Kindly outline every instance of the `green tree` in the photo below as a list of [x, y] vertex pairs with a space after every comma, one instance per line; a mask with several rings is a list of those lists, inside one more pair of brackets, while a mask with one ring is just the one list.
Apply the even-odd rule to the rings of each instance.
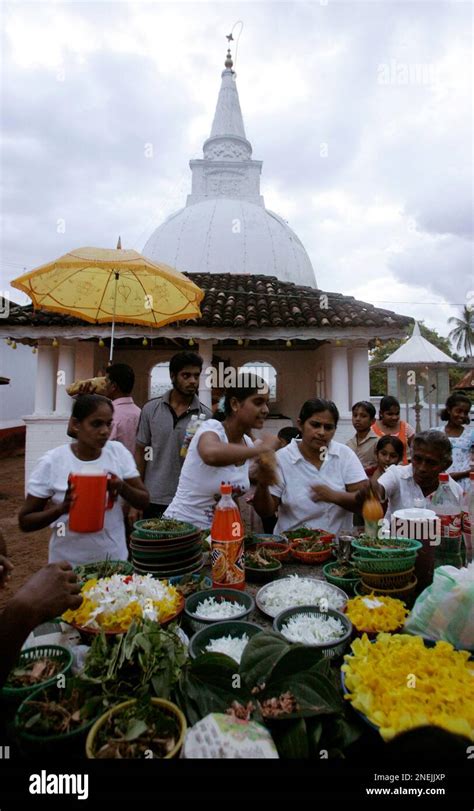
[[449, 334], [449, 338], [454, 342], [458, 351], [464, 348], [465, 356], [472, 356], [472, 351], [474, 343], [474, 310], [467, 306], [464, 306], [461, 312], [461, 317], [449, 317], [448, 323], [455, 325]]
[[[370, 353], [370, 367], [383, 361], [407, 341], [412, 335], [414, 324], [408, 327], [406, 336], [401, 339], [391, 339], [375, 347]], [[448, 339], [438, 334], [436, 330], [426, 327], [422, 322], [418, 322], [422, 336], [458, 362], [463, 359], [455, 353], [453, 353]], [[387, 370], [384, 368], [378, 369], [370, 368], [370, 380], [371, 396], [383, 396], [387, 391]], [[449, 370], [451, 388], [461, 378], [464, 372], [461, 370], [455, 368]]]

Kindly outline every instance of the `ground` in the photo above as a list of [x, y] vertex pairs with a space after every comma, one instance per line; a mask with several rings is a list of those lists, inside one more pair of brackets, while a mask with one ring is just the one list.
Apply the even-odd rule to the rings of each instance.
[[48, 541], [50, 532], [48, 528], [29, 534], [23, 533], [18, 526], [18, 512], [24, 501], [24, 467], [25, 461], [24, 452], [10, 457], [0, 459], [0, 528], [4, 535], [7, 544], [8, 556], [13, 564], [14, 568], [9, 586], [0, 592], [0, 607], [2, 607], [11, 595], [36, 571], [47, 562], [48, 554]]

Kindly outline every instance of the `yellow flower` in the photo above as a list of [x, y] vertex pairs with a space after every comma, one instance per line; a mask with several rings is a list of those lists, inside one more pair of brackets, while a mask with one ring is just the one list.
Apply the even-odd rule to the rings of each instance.
[[342, 669], [345, 674], [345, 683], [349, 693], [344, 696], [378, 728], [385, 741], [404, 731], [421, 725], [434, 725], [465, 736], [474, 741], [474, 677], [468, 651], [457, 651], [447, 642], [438, 642], [433, 648], [428, 648], [420, 637], [379, 633], [373, 645], [365, 635], [352, 643], [353, 656], [346, 656]]
[[404, 624], [406, 616], [409, 612], [402, 601], [390, 597], [376, 596], [372, 594], [364, 597], [357, 597], [348, 601], [346, 608], [346, 614], [358, 631], [375, 632], [398, 630]]

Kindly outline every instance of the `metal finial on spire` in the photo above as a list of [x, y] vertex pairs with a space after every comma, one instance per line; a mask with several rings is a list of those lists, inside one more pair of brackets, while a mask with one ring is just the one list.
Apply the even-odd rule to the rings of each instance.
[[227, 69], [232, 69], [233, 65], [233, 61], [231, 56], [231, 52], [230, 49], [228, 49], [226, 58], [225, 63], [226, 70]]

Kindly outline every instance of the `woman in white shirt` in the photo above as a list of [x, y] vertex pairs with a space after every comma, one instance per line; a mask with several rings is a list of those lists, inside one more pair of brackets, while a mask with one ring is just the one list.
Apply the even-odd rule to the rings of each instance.
[[[77, 440], [48, 451], [38, 462], [31, 475], [28, 484], [26, 501], [19, 514], [19, 525], [24, 532], [32, 532], [51, 526], [52, 530], [49, 553], [49, 562], [68, 560], [72, 566], [103, 560], [107, 557], [119, 560], [126, 560], [128, 556], [122, 509], [118, 499], [119, 494], [126, 502], [139, 509], [143, 509], [148, 505], [149, 495], [140, 477], [132, 455], [120, 442], [108, 441], [112, 426], [113, 408], [111, 401], [102, 396], [93, 394], [80, 396], [74, 403], [71, 420]], [[113, 508], [105, 512], [103, 529], [97, 532], [81, 533], [71, 531], [68, 526], [69, 512], [74, 496], [67, 484], [69, 473], [85, 472], [86, 468], [98, 468], [115, 475], [108, 483], [108, 491], [115, 499]]]
[[235, 387], [227, 389], [224, 400], [225, 417], [222, 423], [214, 419], [207, 420], [192, 439], [181, 472], [175, 497], [162, 516], [186, 521], [204, 530], [211, 527], [215, 505], [223, 482], [232, 484], [234, 496], [238, 497], [249, 489], [249, 461], [266, 452], [273, 451], [279, 446], [278, 437], [269, 436], [254, 444], [249, 435], [252, 429], [261, 429], [268, 414], [268, 388], [263, 380], [250, 373], [244, 373], [237, 378]]
[[297, 423], [301, 434], [301, 440], [295, 439], [286, 447], [276, 453], [280, 483], [269, 487], [260, 481], [257, 487], [252, 505], [262, 517], [272, 515], [278, 508], [278, 519], [275, 528], [276, 533], [304, 526], [324, 529], [334, 534], [352, 529], [352, 514], [339, 505], [324, 501], [317, 491], [324, 488], [351, 493], [363, 487], [367, 480], [363, 467], [353, 450], [333, 439], [337, 426], [339, 415], [336, 405], [331, 401], [320, 399], [312, 399], [303, 403]]

